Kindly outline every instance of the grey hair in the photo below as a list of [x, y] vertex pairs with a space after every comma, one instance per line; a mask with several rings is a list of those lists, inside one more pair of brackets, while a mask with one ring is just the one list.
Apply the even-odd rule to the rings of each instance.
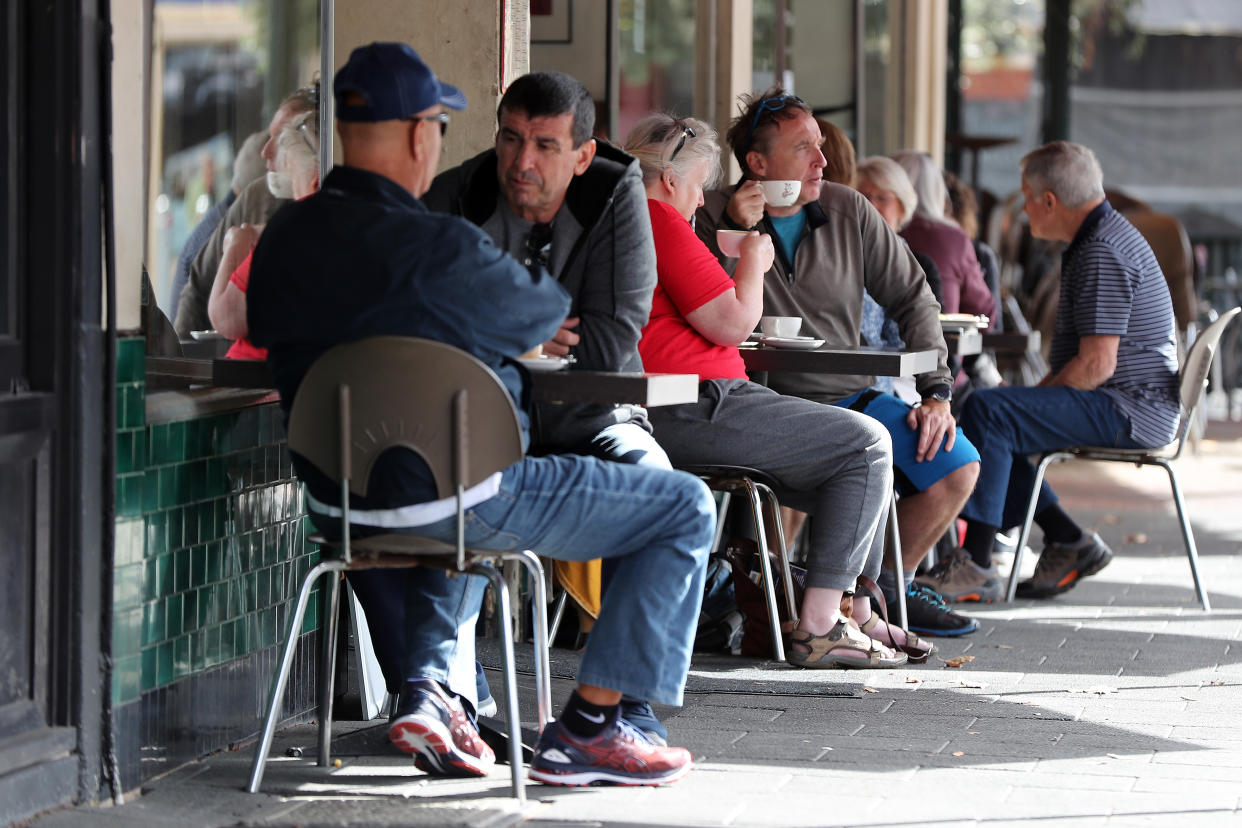
[[[644, 118], [633, 127], [626, 140], [623, 149], [639, 160], [645, 185], [659, 178], [667, 169], [679, 178], [685, 178], [696, 166], [705, 161], [708, 166], [708, 177], [704, 184], [705, 189], [714, 186], [721, 174], [720, 153], [716, 131], [703, 121], [692, 118], [676, 118], [666, 113], [655, 113]], [[685, 137], [680, 152], [676, 148]], [[687, 134], [686, 129], [693, 130], [693, 137]]]
[[892, 157], [906, 172], [918, 198], [917, 214], [940, 223], [954, 224], [945, 215], [945, 203], [947, 199], [947, 192], [941, 172], [932, 157], [924, 152], [906, 149], [898, 151]]
[[899, 201], [904, 211], [898, 229], [904, 228], [914, 216], [919, 202], [918, 197], [905, 170], [893, 159], [883, 156], [872, 156], [862, 159], [857, 166], [857, 176], [860, 181], [865, 178], [874, 186], [880, 189], [891, 191]]
[[316, 112], [303, 112], [291, 119], [278, 135], [276, 141], [276, 167], [286, 172], [295, 180], [318, 176], [319, 146], [318, 117]]
[[1055, 141], [1032, 150], [1022, 158], [1019, 165], [1022, 178], [1035, 193], [1051, 191], [1061, 203], [1070, 208], [1080, 207], [1094, 200], [1104, 198], [1103, 173], [1097, 158], [1091, 149], [1083, 145], [1066, 141]]

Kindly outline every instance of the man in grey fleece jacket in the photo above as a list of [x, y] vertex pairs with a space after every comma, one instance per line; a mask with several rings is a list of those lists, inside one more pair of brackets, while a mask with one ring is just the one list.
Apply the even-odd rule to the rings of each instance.
[[[637, 344], [648, 318], [657, 278], [654, 247], [645, 192], [637, 160], [616, 148], [593, 140], [594, 101], [579, 81], [560, 72], [536, 72], [521, 77], [509, 87], [498, 106], [495, 147], [439, 175], [423, 198], [429, 208], [462, 216], [486, 231], [499, 247], [527, 265], [541, 263], [568, 292], [572, 300], [569, 315], [554, 338], [543, 345], [543, 354], [575, 358], [571, 370], [642, 371]], [[533, 412], [531, 453], [590, 454], [604, 459], [671, 469], [667, 455], [653, 438], [645, 409], [633, 405], [537, 404]], [[645, 701], [625, 697], [621, 715], [661, 744], [668, 735]]]
[[[915, 379], [923, 402], [914, 408], [889, 395], [870, 390], [874, 377], [809, 373], [771, 373], [769, 383], [774, 390], [867, 413], [885, 424], [893, 438], [895, 470], [901, 497], [898, 512], [905, 570], [910, 574], [953, 521], [973, 489], [978, 473], [978, 453], [960, 433], [950, 412], [951, 380], [946, 348], [938, 318], [939, 307], [913, 254], [868, 202], [852, 189], [823, 181], [822, 134], [807, 104], [777, 87], [748, 100], [726, 135], [745, 176], [738, 186], [708, 193], [696, 219], [697, 233], [729, 271], [737, 262], [722, 255], [715, 241], [716, 229], [760, 229], [777, 239], [777, 256], [764, 282], [764, 314], [802, 317], [802, 333], [825, 339], [830, 347], [858, 347], [864, 288], [896, 322], [909, 348], [937, 350], [938, 368]], [[908, 600], [911, 630], [932, 635], [960, 635], [977, 629], [977, 623], [914, 589]], [[801, 194], [791, 207], [766, 206], [758, 180], [800, 180]]]

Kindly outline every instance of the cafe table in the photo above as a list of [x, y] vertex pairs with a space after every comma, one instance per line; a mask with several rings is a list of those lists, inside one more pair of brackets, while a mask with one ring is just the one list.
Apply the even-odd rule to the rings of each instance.
[[945, 330], [943, 334], [948, 348], [951, 355], [961, 357], [975, 355], [981, 353], [984, 346], [984, 339], [978, 330], [972, 329], [964, 330]]
[[912, 376], [936, 370], [939, 356], [935, 350], [899, 350], [862, 346], [846, 348], [821, 347], [809, 350], [800, 350], [759, 345], [755, 346], [741, 346], [739, 350], [748, 372], [789, 372], [876, 376]]
[[[547, 403], [557, 402], [607, 404], [627, 403], [651, 407], [690, 403], [698, 400], [698, 376], [694, 374], [671, 374], [574, 370], [530, 372], [532, 401]], [[193, 359], [181, 357], [147, 357], [146, 371], [148, 378], [186, 382], [190, 384], [228, 388], [268, 389], [274, 386], [265, 361], [259, 360], [216, 358], [212, 359]]]

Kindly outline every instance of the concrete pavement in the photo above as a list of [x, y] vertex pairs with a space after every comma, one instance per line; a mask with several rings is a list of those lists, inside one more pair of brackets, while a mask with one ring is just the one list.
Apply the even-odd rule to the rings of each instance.
[[[293, 727], [279, 734], [263, 795], [242, 793], [253, 747], [209, 757], [129, 795], [127, 804], [58, 812], [33, 823], [41, 828], [74, 828], [87, 825], [322, 825], [633, 826], [1002, 825], [1037, 820], [1038, 826], [1169, 825], [1192, 818], [1196, 828], [1242, 825], [1242, 425], [1213, 423], [1199, 453], [1178, 463], [1215, 612], [1199, 611], [1165, 479], [1160, 471], [1078, 463], [1054, 467], [1050, 478], [1071, 513], [1097, 529], [1118, 554], [1111, 566], [1058, 599], [981, 607], [979, 632], [957, 640], [939, 640], [942, 652], [925, 665], [887, 671], [806, 671], [744, 658], [697, 657], [684, 709], [661, 711], [674, 741], [693, 750], [698, 766], [684, 781], [666, 788], [561, 789], [530, 785], [524, 810], [507, 799], [508, 767], [500, 766], [486, 781], [430, 780], [385, 744], [382, 725], [340, 722], [335, 750], [343, 766], [328, 771], [283, 755], [294, 745], [313, 755], [314, 728]], [[558, 679], [553, 696], [559, 706], [572, 684]], [[971, 658], [955, 669], [942, 661], [956, 656]]]

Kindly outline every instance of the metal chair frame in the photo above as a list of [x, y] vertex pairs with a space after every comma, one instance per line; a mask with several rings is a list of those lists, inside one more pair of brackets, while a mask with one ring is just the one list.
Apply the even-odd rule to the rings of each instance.
[[[359, 569], [429, 566], [486, 577], [495, 591], [503, 645], [505, 690], [513, 797], [525, 801], [510, 594], [504, 577], [491, 561], [514, 560], [526, 567], [535, 595], [534, 643], [538, 726], [542, 731], [551, 713], [546, 605], [544, 573], [537, 556], [529, 550], [510, 552], [467, 550], [464, 540], [464, 491], [523, 458], [521, 428], [507, 390], [486, 365], [464, 352], [440, 342], [406, 337], [373, 337], [333, 348], [318, 359], [303, 380], [290, 413], [288, 446], [340, 484], [342, 538], [339, 544], [317, 535], [308, 540], [340, 550], [340, 557], [318, 562], [304, 577], [288, 626], [247, 788], [253, 794], [260, 789], [297, 642], [313, 586], [323, 575], [328, 577], [319, 688], [320, 696], [318, 766], [330, 766], [332, 711], [340, 573]], [[457, 537], [455, 545], [401, 533], [351, 539], [350, 494], [366, 495], [372, 465], [386, 450], [399, 447], [415, 451], [429, 466], [441, 498], [456, 498]]]
[[1171, 463], [1181, 455], [1203, 394], [1220, 339], [1229, 324], [1242, 310], [1236, 307], [1225, 312], [1200, 333], [1188, 350], [1180, 375], [1180, 396], [1183, 413], [1175, 440], [1165, 446], [1152, 449], [1127, 449], [1081, 446], [1043, 453], [1037, 466], [1034, 483], [1017, 543], [1006, 592], [1006, 602], [1012, 602], [1015, 596], [1022, 559], [1033, 521], [1039, 493], [1048, 467], [1053, 463], [1076, 459], [1106, 462], [1132, 463], [1137, 466], [1158, 466], [1164, 469], [1168, 476], [1197, 596], [1205, 613], [1211, 611], [1210, 602], [1199, 573], [1197, 550], [1177, 476]]

